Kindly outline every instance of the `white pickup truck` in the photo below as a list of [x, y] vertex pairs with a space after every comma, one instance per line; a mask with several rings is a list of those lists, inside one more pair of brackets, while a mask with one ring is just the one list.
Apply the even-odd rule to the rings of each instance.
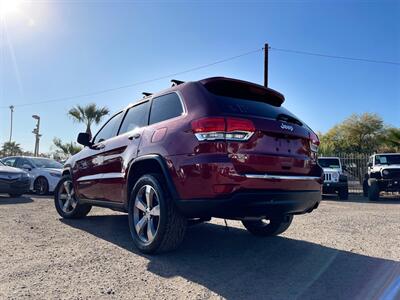
[[323, 168], [324, 173], [323, 194], [337, 194], [341, 200], [348, 200], [348, 181], [347, 177], [343, 172], [344, 168], [339, 157], [319, 157], [318, 160], [319, 165]]

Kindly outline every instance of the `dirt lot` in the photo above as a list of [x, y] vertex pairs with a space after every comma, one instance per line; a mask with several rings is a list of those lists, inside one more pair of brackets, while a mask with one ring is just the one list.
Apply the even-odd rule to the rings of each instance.
[[381, 296], [400, 297], [400, 199], [392, 199], [375, 203], [369, 203], [361, 198], [352, 197], [349, 201], [342, 202], [335, 199], [326, 199], [315, 213], [296, 217], [290, 229], [280, 237], [266, 239], [253, 237], [245, 231], [239, 222], [228, 221], [229, 229], [219, 220], [189, 228], [183, 246], [176, 252], [152, 257], [140, 254], [132, 245], [129, 234], [127, 216], [105, 209], [95, 208], [86, 219], [78, 220], [61, 220], [55, 211], [51, 198], [24, 197], [14, 200], [0, 195], [0, 299], [38, 298], [65, 299], [83, 299], [160, 298], [165, 299], [188, 298], [192, 299], [217, 298], [241, 299], [245, 298], [312, 299], [367, 299]]

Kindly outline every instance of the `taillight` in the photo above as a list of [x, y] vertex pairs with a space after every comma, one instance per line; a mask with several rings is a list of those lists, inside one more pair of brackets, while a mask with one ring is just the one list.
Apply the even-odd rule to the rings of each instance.
[[312, 132], [310, 135], [310, 150], [315, 153], [318, 153], [318, 151], [320, 143], [318, 136], [314, 133]]
[[196, 138], [200, 141], [209, 140], [223, 140], [244, 141], [248, 140], [252, 136], [255, 131], [254, 124], [250, 120], [235, 118], [211, 117], [196, 120], [191, 123], [192, 129], [195, 134]]

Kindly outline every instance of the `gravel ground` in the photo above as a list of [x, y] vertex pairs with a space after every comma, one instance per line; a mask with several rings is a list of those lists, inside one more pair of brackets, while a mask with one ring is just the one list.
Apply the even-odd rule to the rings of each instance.
[[227, 229], [219, 219], [189, 228], [183, 244], [176, 252], [155, 256], [142, 255], [135, 249], [130, 239], [127, 215], [100, 208], [94, 208], [87, 218], [79, 220], [63, 220], [57, 215], [51, 198], [23, 197], [15, 200], [0, 195], [0, 299], [47, 299], [155, 299], [199, 299], [218, 298], [241, 299], [294, 299], [375, 299], [383, 296], [387, 299], [400, 299], [400, 198], [371, 203], [354, 196], [348, 201], [339, 201], [334, 198], [324, 200], [318, 210], [310, 214], [295, 217], [293, 224], [282, 236], [271, 238], [257, 238], [247, 233], [239, 222], [229, 221]]

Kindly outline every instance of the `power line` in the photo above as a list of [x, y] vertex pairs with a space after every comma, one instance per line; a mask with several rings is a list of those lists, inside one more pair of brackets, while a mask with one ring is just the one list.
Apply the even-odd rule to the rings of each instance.
[[396, 65], [400, 65], [400, 62], [389, 61], [377, 60], [361, 58], [351, 57], [332, 55], [309, 52], [297, 50], [279, 48], [271, 47], [269, 49], [277, 51], [286, 52], [290, 53], [306, 55], [324, 57], [328, 58], [341, 59], [354, 61], [358, 61], [372, 63], [387, 64]]
[[[229, 61], [249, 55], [255, 53], [260, 52], [264, 50], [264, 48], [260, 48], [230, 57], [206, 64], [195, 67], [182, 71], [134, 83], [96, 91], [75, 95], [71, 96], [55, 98], [41, 101], [19, 104], [13, 106], [18, 107], [22, 107], [34, 105], [39, 104], [43, 104], [66, 101], [81, 98], [88, 97], [128, 88], [153, 82], [165, 79], [195, 71], [206, 68]], [[269, 47], [271, 50], [303, 55], [315, 56], [328, 58], [339, 59], [354, 61], [358, 61], [370, 63], [388, 64], [397, 66], [400, 65], [400, 62], [377, 60], [361, 58], [343, 56], [333, 55], [289, 49]], [[6, 105], [4, 106], [0, 106], [0, 108], [10, 108]]]
[[[56, 98], [40, 101], [28, 103], [13, 105], [16, 107], [21, 107], [34, 105], [39, 104], [44, 104], [56, 102], [60, 102], [74, 99], [92, 96], [106, 93], [114, 91], [128, 88], [153, 82], [165, 79], [191, 72], [195, 71], [209, 67], [239, 58], [245, 56], [255, 53], [263, 51], [263, 47], [237, 55], [210, 63], [191, 68], [186, 70], [158, 77], [151, 79], [120, 86], [112, 88], [95, 91], [71, 96]], [[0, 106], [0, 108], [7, 108], [10, 106]]]

